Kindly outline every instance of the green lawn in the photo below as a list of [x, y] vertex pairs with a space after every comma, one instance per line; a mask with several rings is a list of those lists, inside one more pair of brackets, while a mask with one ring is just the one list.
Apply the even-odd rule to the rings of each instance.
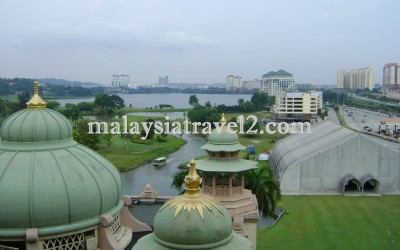
[[10, 95], [0, 95], [0, 99], [6, 100], [14, 102], [17, 102], [18, 100], [17, 94], [14, 94]]
[[[104, 140], [100, 143], [98, 152], [104, 156], [114, 164], [119, 171], [125, 171], [133, 169], [150, 162], [154, 159], [168, 154], [174, 152], [187, 142], [185, 140], [172, 136], [166, 136], [167, 142], [157, 142], [155, 134], [153, 139], [146, 140], [146, 144], [137, 143], [133, 143], [129, 140], [127, 140], [119, 135], [113, 135], [111, 139], [111, 148], [109, 149]], [[128, 124], [131, 122], [142, 122], [149, 118], [154, 119], [162, 119], [162, 117], [152, 117], [132, 116], [128, 116]], [[135, 135], [136, 139], [141, 143], [140, 135]], [[115, 121], [118, 121], [122, 124], [122, 118]]]
[[284, 196], [279, 206], [286, 210], [286, 214], [272, 228], [259, 228], [257, 232], [257, 249], [400, 249], [400, 196], [366, 197], [331, 196]]
[[187, 142], [185, 140], [172, 136], [167, 136], [167, 142], [163, 143], [157, 142], [155, 139], [150, 141], [154, 144], [147, 145], [143, 144], [133, 143], [128, 140], [123, 139], [119, 136], [115, 135], [112, 138], [111, 150], [109, 150], [107, 145], [101, 143], [98, 151], [115, 165], [119, 171], [126, 171], [147, 163], [158, 157], [165, 156], [169, 153], [174, 152]]

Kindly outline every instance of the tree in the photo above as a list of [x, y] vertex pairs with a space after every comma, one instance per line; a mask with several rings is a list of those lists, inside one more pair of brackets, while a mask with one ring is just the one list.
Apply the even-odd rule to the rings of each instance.
[[[144, 128], [142, 129], [140, 134], [142, 138], [143, 137], [146, 137], [146, 141], [148, 139], [152, 139], [154, 135], [155, 127], [153, 126], [151, 126], [148, 132], [147, 137], [146, 136], [146, 132]], [[152, 119], [146, 119], [146, 121], [145, 121], [147, 124], [154, 123], [154, 120]]]
[[198, 105], [199, 105], [199, 101], [196, 95], [191, 95], [189, 98], [189, 104], [193, 106]]
[[105, 140], [108, 147], [109, 151], [111, 151], [111, 147], [112, 141], [111, 142], [112, 134], [108, 133], [110, 134], [104, 134], [102, 135], [102, 139]]
[[95, 97], [94, 105], [98, 110], [97, 114], [110, 115], [117, 109], [120, 109], [124, 107], [125, 107], [124, 101], [120, 96], [116, 95], [109, 96], [109, 95], [103, 93], [101, 94], [97, 94]]
[[[96, 151], [97, 147], [97, 146], [101, 139], [101, 135], [93, 134], [88, 134], [89, 128], [88, 124], [90, 121], [86, 119], [84, 119], [77, 122], [73, 135], [74, 140]], [[96, 130], [96, 128], [93, 129]]]
[[52, 109], [56, 109], [61, 107], [61, 104], [60, 103], [56, 101], [53, 101], [49, 100], [51, 101], [47, 101], [47, 108]]
[[93, 112], [95, 106], [93, 102], [81, 102], [77, 104], [78, 109], [82, 112], [91, 112], [89, 113]]
[[66, 105], [65, 103], [65, 108], [62, 110], [61, 111], [62, 114], [73, 121], [75, 127], [77, 125], [77, 121], [81, 118], [80, 112], [76, 104], [67, 103]]
[[238, 99], [238, 103], [239, 107], [242, 107], [243, 106], [245, 101], [243, 100], [245, 99], [240, 98], [242, 99]]
[[255, 135], [256, 134], [252, 134], [246, 132], [254, 131], [258, 131], [260, 127], [259, 123], [255, 123], [253, 126], [253, 122], [252, 120], [248, 120], [250, 121], [246, 121], [243, 125], [243, 128], [246, 134], [244, 135], [247, 137], [254, 137]]
[[251, 103], [253, 103], [258, 110], [262, 110], [266, 108], [266, 106], [268, 103], [268, 94], [266, 93], [256, 92], [256, 94], [255, 92], [251, 98]]
[[27, 104], [26, 103], [30, 100], [30, 96], [28, 91], [23, 91], [18, 94], [18, 107], [19, 109], [23, 109], [27, 107]]
[[277, 202], [281, 199], [281, 195], [278, 183], [277, 182], [270, 167], [262, 164], [259, 168], [254, 170], [245, 172], [244, 179], [245, 177], [245, 188], [251, 190], [253, 194], [255, 194], [257, 198], [259, 211], [264, 218], [272, 216], [274, 212]]
[[173, 174], [173, 180], [171, 184], [171, 187], [176, 189], [180, 193], [182, 194], [184, 191], [183, 187], [184, 181], [185, 176], [189, 174], [189, 168], [185, 168], [187, 169], [179, 170]]

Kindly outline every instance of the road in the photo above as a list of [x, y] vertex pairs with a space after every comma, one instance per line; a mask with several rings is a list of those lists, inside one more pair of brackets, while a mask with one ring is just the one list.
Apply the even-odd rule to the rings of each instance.
[[[363, 128], [366, 126], [371, 127], [373, 132], [377, 132], [379, 128], [379, 122], [373, 122], [373, 120], [379, 120], [379, 118], [389, 117], [388, 116], [388, 115], [377, 112], [361, 109], [348, 107], [344, 108], [340, 107], [339, 111], [343, 118], [349, 126], [359, 131], [363, 131]], [[352, 111], [353, 113], [350, 117], [346, 111]], [[383, 129], [383, 126], [381, 126], [381, 129]]]

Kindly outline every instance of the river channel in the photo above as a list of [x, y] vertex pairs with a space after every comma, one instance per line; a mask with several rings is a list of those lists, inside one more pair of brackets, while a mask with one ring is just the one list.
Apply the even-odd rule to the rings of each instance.
[[168, 155], [167, 158], [167, 164], [160, 167], [154, 167], [152, 163], [147, 164], [132, 170], [120, 174], [121, 175], [123, 186], [123, 194], [136, 195], [140, 194], [143, 190], [146, 184], [150, 184], [157, 193], [162, 196], [173, 195], [177, 195], [178, 191], [170, 187], [173, 174], [178, 170], [177, 166], [181, 163], [206, 154], [206, 152], [199, 148], [208, 142], [205, 137], [198, 135], [184, 135], [181, 137], [188, 142], [177, 151]]

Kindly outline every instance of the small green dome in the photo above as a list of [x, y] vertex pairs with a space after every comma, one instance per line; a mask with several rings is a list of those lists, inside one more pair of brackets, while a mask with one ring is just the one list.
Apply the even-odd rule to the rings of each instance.
[[154, 221], [154, 232], [140, 239], [133, 248], [135, 250], [160, 249], [158, 250], [175, 249], [202, 249], [225, 250], [250, 250], [252, 246], [251, 242], [244, 237], [233, 232], [232, 229], [232, 219], [230, 214], [226, 208], [219, 201], [212, 197], [200, 194], [200, 186], [202, 179], [197, 173], [194, 160], [190, 161], [190, 170], [184, 181], [186, 185], [186, 190], [184, 194], [173, 198], [167, 201], [160, 209], [156, 215]]
[[229, 133], [224, 127], [220, 132], [216, 129], [215, 128], [209, 136], [208, 139], [209, 144], [210, 143], [219, 145], [222, 144], [237, 144], [239, 139], [237, 134], [235, 133]]
[[225, 126], [221, 131], [214, 129], [210, 135], [208, 137], [208, 143], [200, 148], [202, 149], [214, 152], [235, 152], [237, 151], [246, 149], [244, 146], [239, 143], [239, 139], [237, 134], [235, 133], [230, 133], [226, 130]]
[[0, 133], [0, 139], [4, 141], [15, 142], [36, 142], [60, 140], [71, 138], [73, 130], [68, 119], [60, 113], [50, 109], [30, 109], [26, 108], [12, 115], [3, 122]]
[[204, 249], [213, 248], [227, 243], [232, 237], [232, 220], [230, 215], [226, 208], [220, 203], [218, 203], [210, 208], [204, 208], [202, 217], [197, 209], [188, 210], [182, 209], [175, 217], [176, 208], [170, 208], [160, 209], [154, 220], [154, 234], [156, 241], [162, 245], [180, 249], [193, 249], [193, 245], [198, 249]]

